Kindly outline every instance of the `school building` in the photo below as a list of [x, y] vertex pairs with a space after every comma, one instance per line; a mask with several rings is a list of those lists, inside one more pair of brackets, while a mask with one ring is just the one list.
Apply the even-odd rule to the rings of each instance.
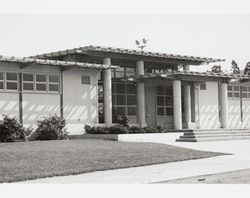
[[161, 126], [162, 128], [178, 130], [187, 129], [241, 129], [250, 128], [250, 84], [248, 75], [241, 75], [206, 72], [192, 72], [193, 67], [205, 67], [205, 64], [220, 62], [225, 60], [209, 58], [132, 50], [128, 49], [94, 46], [87, 46], [78, 48], [43, 54], [31, 57], [20, 58], [0, 56], [0, 113], [15, 116], [25, 125], [33, 125], [45, 115], [54, 114], [60, 115], [66, 119], [68, 131], [72, 134], [79, 134], [83, 133], [84, 124], [95, 125], [112, 125], [112, 107], [121, 115], [126, 115], [131, 125], [156, 127]]

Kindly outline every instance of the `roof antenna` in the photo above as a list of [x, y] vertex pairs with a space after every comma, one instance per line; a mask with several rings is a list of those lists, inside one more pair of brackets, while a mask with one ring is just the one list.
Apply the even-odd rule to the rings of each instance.
[[147, 42], [148, 40], [144, 38], [141, 40], [141, 42], [137, 40], [135, 40], [135, 42], [137, 46], [137, 47], [141, 49], [141, 52], [143, 52], [143, 49], [147, 46]]

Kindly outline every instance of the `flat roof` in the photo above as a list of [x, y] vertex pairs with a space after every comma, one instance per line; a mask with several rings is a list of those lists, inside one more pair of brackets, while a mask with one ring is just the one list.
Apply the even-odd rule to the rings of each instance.
[[26, 64], [31, 64], [33, 63], [43, 65], [57, 66], [64, 67], [77, 67], [93, 69], [103, 69], [116, 68], [120, 66], [111, 65], [107, 65], [91, 63], [76, 62], [68, 61], [49, 60], [45, 59], [31, 58], [25, 58], [27, 57], [22, 58], [11, 56], [13, 57], [3, 56], [0, 55], [0, 62], [10, 62]]
[[98, 46], [91, 45], [72, 49], [68, 49], [61, 51], [54, 52], [42, 54], [40, 55], [32, 56], [30, 57], [43, 58], [49, 58], [57, 56], [73, 54], [83, 54], [87, 52], [94, 52], [111, 53], [123, 55], [133, 55], [143, 57], [159, 58], [168, 59], [179, 60], [195, 62], [199, 62], [199, 64], [205, 63], [209, 63], [225, 61], [225, 59], [218, 59], [202, 57], [189, 56], [185, 55], [181, 55], [162, 53], [156, 52], [144, 51], [128, 49], [110, 47]]

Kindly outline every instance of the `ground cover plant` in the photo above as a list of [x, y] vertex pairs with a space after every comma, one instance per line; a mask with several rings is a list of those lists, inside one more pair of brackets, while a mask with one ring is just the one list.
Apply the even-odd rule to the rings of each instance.
[[41, 141], [6, 143], [0, 143], [0, 182], [12, 182], [54, 176], [68, 175], [84, 173], [103, 170], [122, 168], [172, 162], [194, 159], [204, 158], [222, 155], [221, 153], [208, 152], [192, 150], [163, 144], [151, 143], [135, 143], [111, 141], [82, 139], [78, 139], [74, 140], [63, 140]]

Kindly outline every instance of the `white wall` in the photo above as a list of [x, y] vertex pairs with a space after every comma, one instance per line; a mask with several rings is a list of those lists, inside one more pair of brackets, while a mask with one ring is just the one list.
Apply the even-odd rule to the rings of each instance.
[[36, 121], [41, 119], [45, 116], [52, 115], [56, 115], [60, 116], [60, 95], [58, 94], [23, 94], [23, 123], [27, 125], [36, 124]]
[[206, 82], [206, 90], [200, 90], [199, 95], [199, 109], [200, 123], [200, 127], [201, 129], [205, 129], [220, 128], [219, 115], [218, 94], [218, 83], [216, 82]]
[[0, 118], [1, 120], [3, 113], [4, 115], [15, 116], [18, 120], [19, 118], [19, 94], [17, 93], [4, 93], [0, 92]]
[[[98, 71], [86, 69], [75, 68], [73, 69], [67, 70], [63, 72], [63, 95], [64, 113], [64, 117], [67, 122], [67, 128], [71, 134], [79, 134], [83, 133], [83, 129], [85, 124], [93, 125], [98, 123]], [[81, 76], [83, 75], [90, 76], [90, 85], [86, 84], [81, 84]]]

